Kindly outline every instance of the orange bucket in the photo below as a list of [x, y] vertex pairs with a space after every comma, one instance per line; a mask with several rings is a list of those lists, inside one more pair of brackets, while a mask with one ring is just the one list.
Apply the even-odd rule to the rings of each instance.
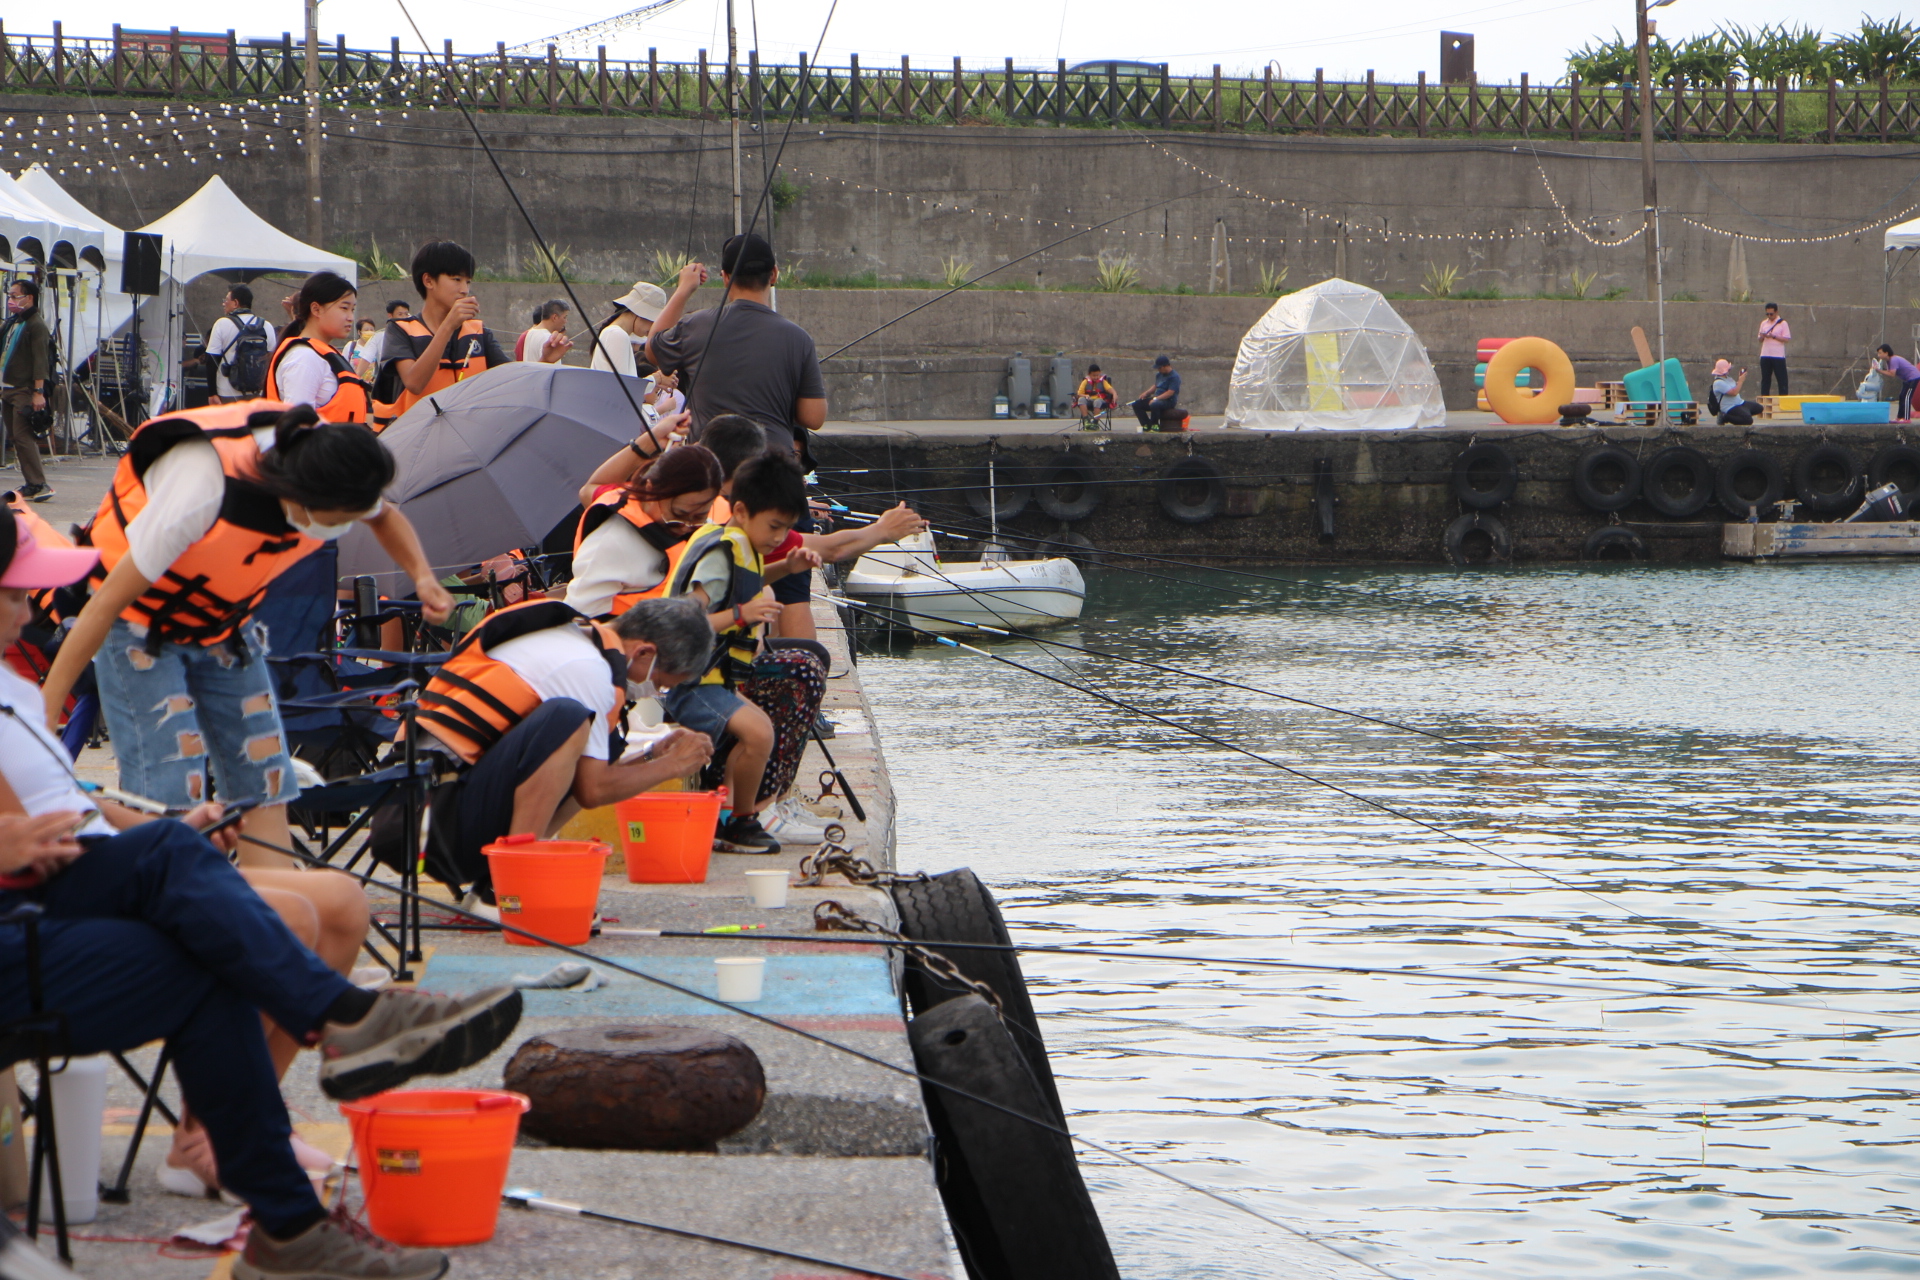
[[[563, 944], [576, 945], [588, 942], [606, 861], [612, 850], [600, 841], [542, 841], [520, 833], [485, 846], [503, 924], [523, 928]], [[509, 931], [504, 933], [507, 943], [533, 947], [544, 945]]]
[[625, 856], [628, 881], [635, 883], [705, 883], [721, 804], [721, 791], [703, 792], [648, 792], [616, 804], [617, 825]]
[[402, 1246], [450, 1246], [480, 1243], [492, 1239], [521, 1115], [531, 1107], [528, 1097], [517, 1093], [480, 1090], [391, 1091], [341, 1105], [351, 1128], [369, 1222], [375, 1233]]

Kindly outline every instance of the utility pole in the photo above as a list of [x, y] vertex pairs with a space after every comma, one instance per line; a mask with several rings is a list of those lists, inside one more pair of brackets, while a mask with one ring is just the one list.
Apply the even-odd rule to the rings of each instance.
[[1675, 0], [1636, 0], [1636, 53], [1643, 177], [1643, 236], [1646, 246], [1646, 289], [1649, 300], [1656, 298], [1659, 286], [1655, 218], [1658, 199], [1654, 152], [1654, 101], [1650, 57], [1651, 24], [1648, 10], [1671, 4]]
[[737, 51], [737, 37], [734, 22], [734, 0], [727, 0], [728, 49], [727, 56], [727, 71], [731, 128], [733, 232], [737, 235], [744, 230], [742, 211], [742, 168], [739, 100], [739, 73]]
[[309, 244], [320, 246], [323, 238], [322, 173], [322, 137], [320, 107], [320, 72], [318, 52], [318, 16], [319, 0], [305, 0], [305, 67], [304, 81], [307, 104], [306, 136], [307, 198], [306, 238]]

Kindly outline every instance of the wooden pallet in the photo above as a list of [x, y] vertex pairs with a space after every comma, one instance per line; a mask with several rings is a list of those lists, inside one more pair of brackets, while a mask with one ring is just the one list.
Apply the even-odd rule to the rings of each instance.
[[1874, 557], [1920, 555], [1920, 522], [1907, 521], [1875, 523], [1730, 523], [1723, 526], [1723, 556], [1750, 561], [1852, 557]]

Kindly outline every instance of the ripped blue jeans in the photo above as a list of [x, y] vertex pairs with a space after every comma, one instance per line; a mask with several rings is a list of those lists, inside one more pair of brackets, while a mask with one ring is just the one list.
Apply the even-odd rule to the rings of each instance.
[[124, 619], [118, 619], [94, 662], [102, 704], [119, 770], [121, 789], [182, 809], [209, 799], [209, 778], [220, 800], [268, 805], [290, 802], [299, 793], [266, 659], [264, 625], [250, 621], [241, 628], [248, 658], [243, 662], [226, 646], [163, 643], [156, 654], [148, 654], [145, 638]]

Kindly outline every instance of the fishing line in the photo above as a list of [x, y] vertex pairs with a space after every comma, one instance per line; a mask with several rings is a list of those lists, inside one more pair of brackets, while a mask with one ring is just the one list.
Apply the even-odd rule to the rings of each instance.
[[1195, 1183], [1117, 1149], [946, 1082], [935, 1080], [916, 1071], [825, 1037], [634, 968], [606, 956], [550, 939], [519, 926], [487, 919], [477, 913], [376, 878], [369, 872], [364, 873], [333, 865], [303, 851], [240, 833], [239, 839], [298, 860], [316, 868], [343, 873], [362, 883], [476, 922], [632, 976], [754, 1022], [789, 1033], [895, 1074], [907, 1077], [1086, 1146], [1119, 1161], [1246, 1214], [1291, 1235], [1317, 1245], [1391, 1280], [1401, 1280], [1381, 1267], [1346, 1252], [1319, 1237], [1281, 1221], [1226, 1195]]
[[[745, 933], [724, 935], [730, 941], [812, 943], [849, 946], [867, 945], [901, 949], [917, 947], [1007, 953], [1031, 953], [1142, 961], [1162, 961], [1228, 968], [1247, 967], [1362, 976], [1400, 977], [1451, 982], [1466, 985], [1481, 983], [1599, 994], [1621, 999], [1659, 999], [1671, 996], [1831, 1014], [1855, 1023], [1864, 1018], [1883, 1018], [1903, 1022], [1920, 1022], [1920, 1016], [1885, 1012], [1866, 1014], [1837, 1013], [1830, 1006], [1798, 1004], [1785, 1000], [1710, 991], [1680, 983], [1661, 990], [1642, 990], [1563, 980], [1481, 975], [1424, 968], [1391, 968], [1228, 957], [1213, 957], [1062, 945], [936, 941], [923, 939], [894, 939], [875, 934], [836, 936], [832, 933], [794, 934]], [[612, 934], [617, 937], [640, 936], [711, 941], [715, 935], [694, 931], [632, 929]]]
[[[1073, 689], [1141, 717], [1150, 719], [1344, 796], [1545, 879], [1565, 889], [1588, 896], [1635, 919], [1652, 923], [1654, 919], [1596, 892], [1579, 887], [1544, 870], [1529, 865], [1459, 833], [1427, 821], [1398, 808], [1370, 798], [1334, 782], [1323, 780], [1254, 750], [1092, 688], [1081, 686], [1042, 670], [894, 619], [894, 625], [926, 636], [943, 645], [976, 655]], [[851, 607], [872, 610], [848, 601]]]
[[761, 1244], [710, 1235], [694, 1231], [612, 1214], [564, 1201], [552, 1199], [527, 1189], [511, 1188], [501, 1195], [506, 1203], [526, 1210], [578, 1217], [625, 1226], [644, 1229], [675, 1237], [720, 1245], [830, 1268], [880, 1280], [922, 1280], [898, 1273], [827, 1259]]
[[1094, 225], [1074, 231], [1069, 234], [989, 269], [931, 298], [843, 345], [821, 359], [822, 363], [837, 358], [852, 347], [861, 343], [914, 314], [992, 275], [1069, 241], [1131, 217], [1203, 194], [1219, 184], [1210, 182], [1207, 186], [1144, 206]]
[[[1176, 667], [1014, 630], [989, 627], [937, 615], [916, 608], [908, 615], [1048, 647], [1148, 668], [1163, 673], [1254, 693], [1370, 723], [1414, 734], [1452, 745], [1497, 756], [1533, 767], [1545, 767], [1559, 771], [1556, 766], [1542, 764], [1529, 757], [1485, 746], [1435, 731], [1188, 669]], [[879, 607], [853, 604], [850, 598], [848, 604], [890, 618], [891, 613]], [[960, 585], [936, 570], [936, 576], [956, 586]], [[837, 598], [816, 595], [816, 599], [840, 603]]]
[[[531, 233], [543, 258], [573, 305], [575, 314], [584, 318], [589, 326], [594, 348], [612, 364], [612, 358], [605, 346], [599, 331], [591, 329], [591, 319], [559, 261], [554, 255], [539, 227], [466, 104], [451, 69], [433, 49], [412, 16], [405, 0], [394, 0], [425, 51], [426, 61], [438, 71], [450, 98], [466, 122]], [[618, 378], [620, 390], [644, 431], [649, 425], [639, 402], [635, 400], [625, 378]]]

